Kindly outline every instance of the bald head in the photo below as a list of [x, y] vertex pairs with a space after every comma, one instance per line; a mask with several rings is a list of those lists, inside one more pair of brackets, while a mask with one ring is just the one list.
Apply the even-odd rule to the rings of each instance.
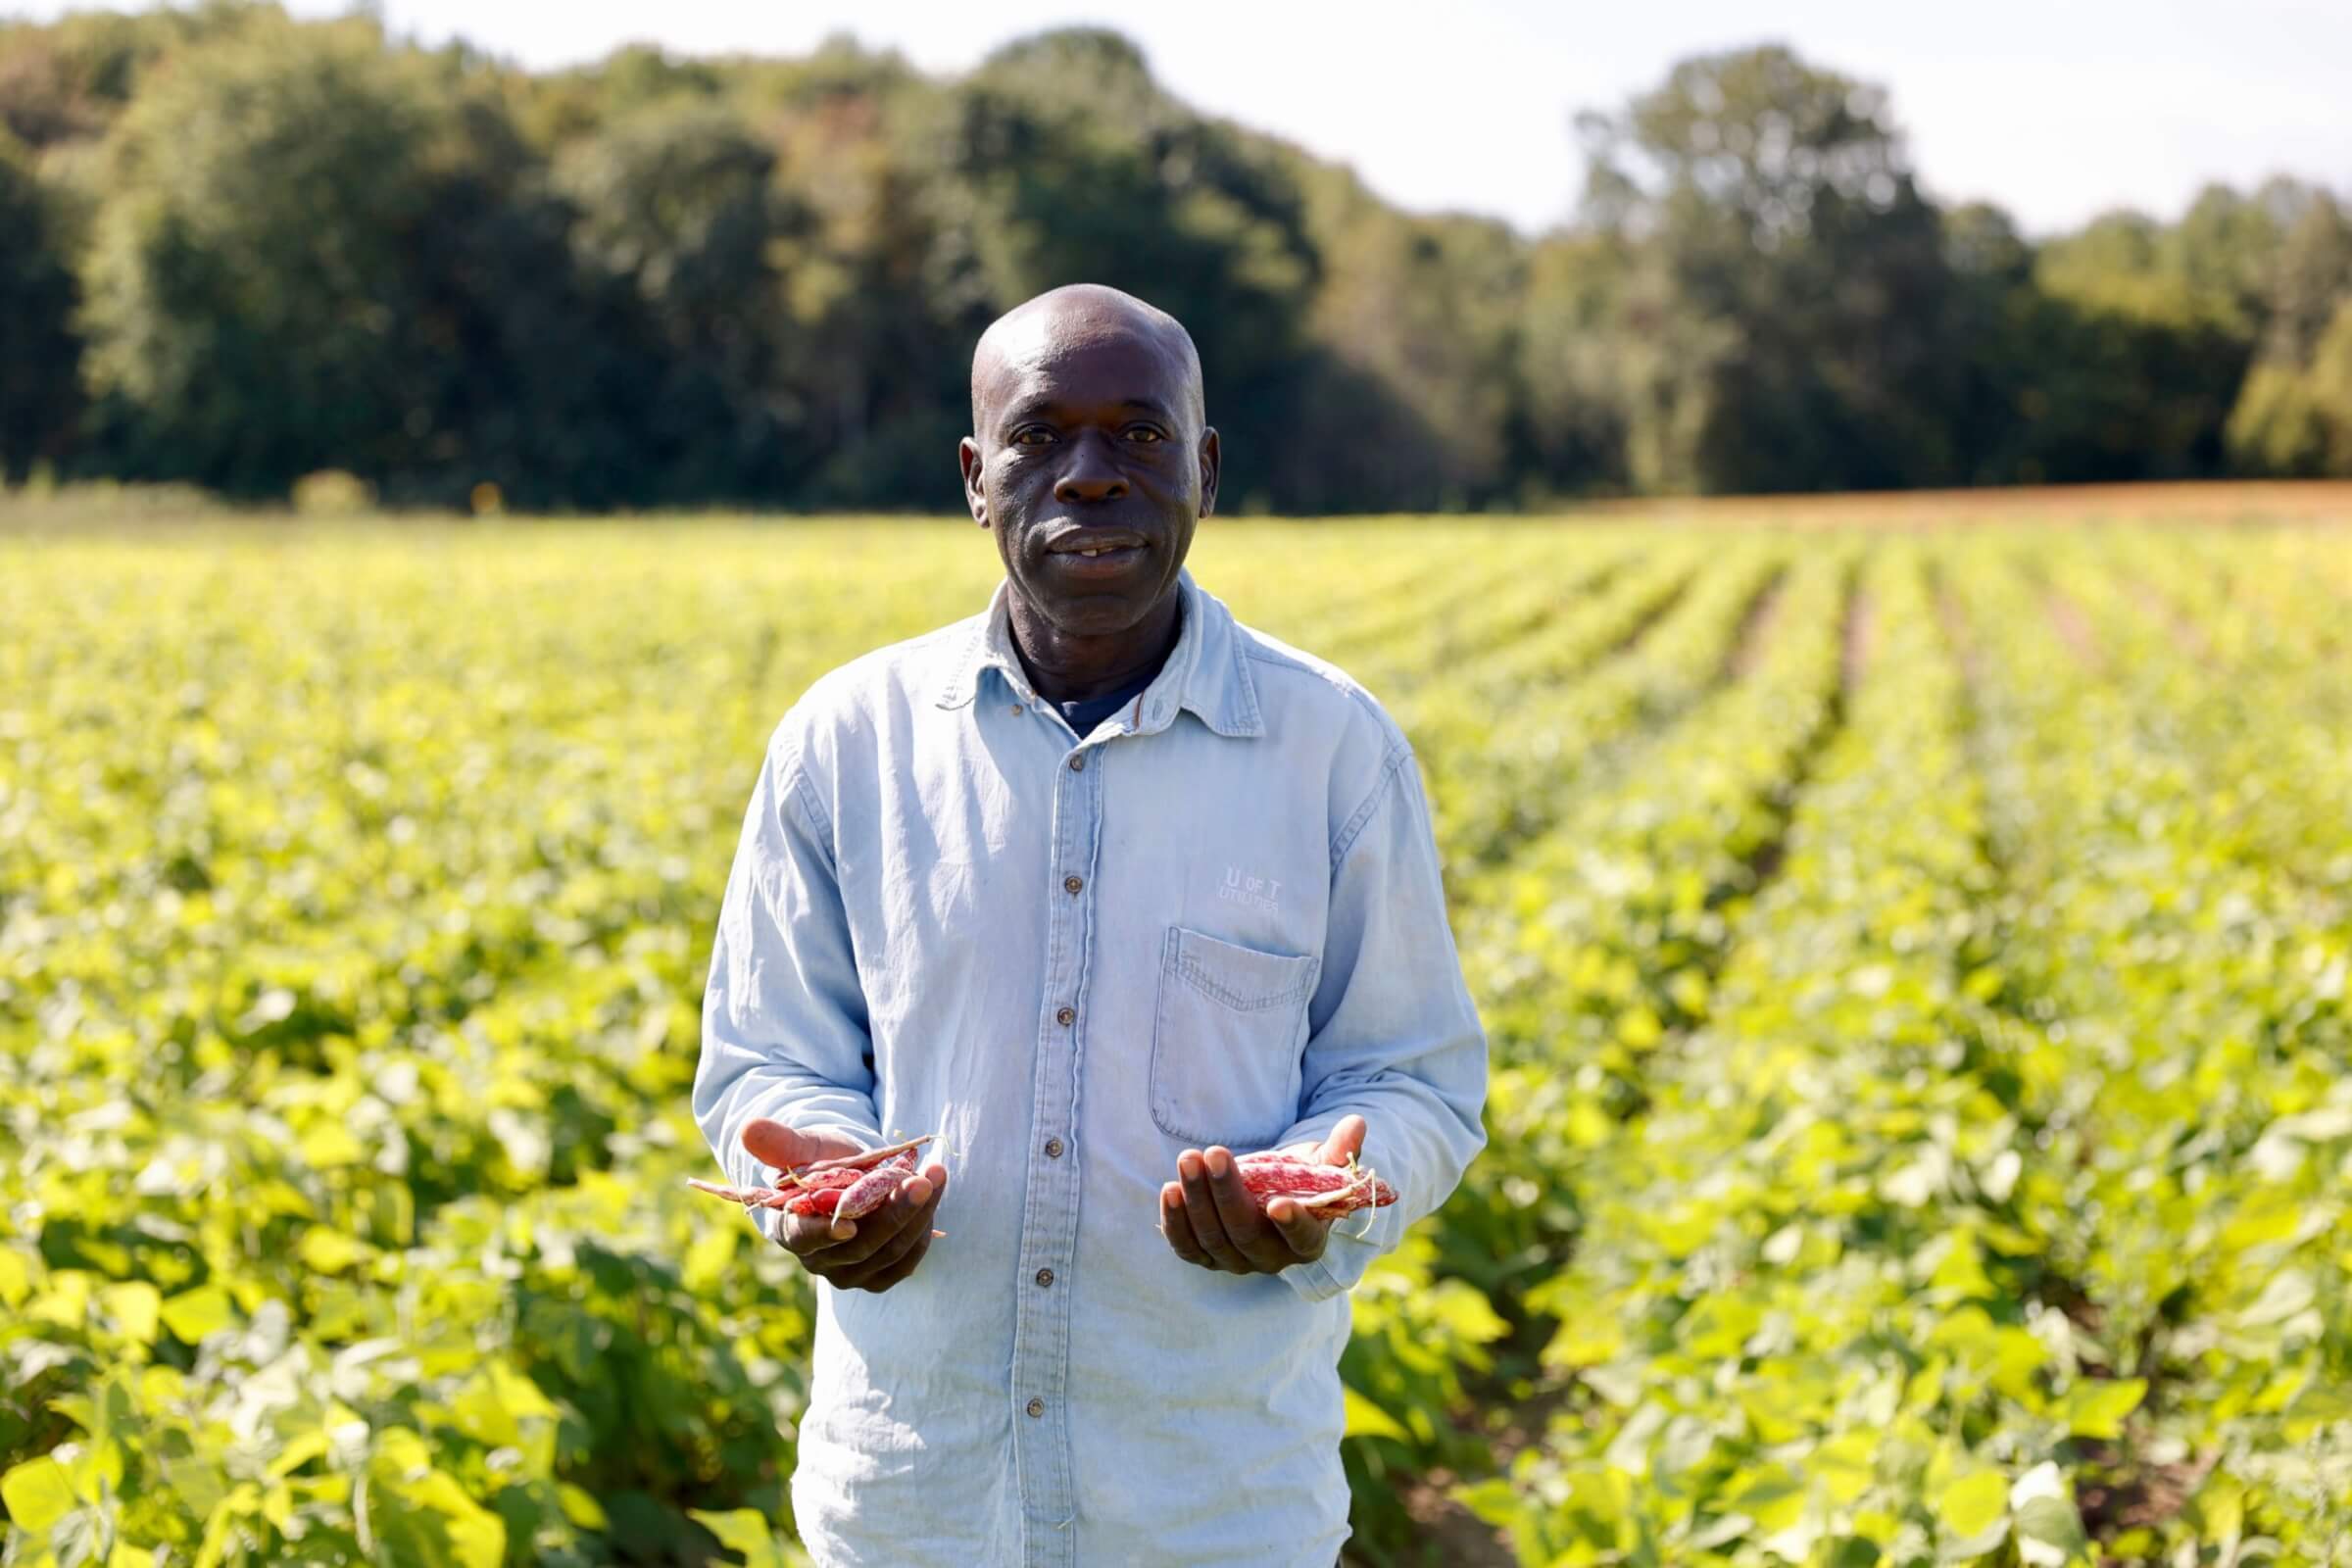
[[1178, 617], [1180, 574], [1199, 521], [1213, 510], [1221, 465], [1219, 434], [1205, 423], [1199, 354], [1184, 327], [1167, 314], [1113, 288], [1083, 284], [1055, 289], [1020, 305], [991, 325], [975, 349], [971, 379], [973, 430], [957, 447], [967, 505], [975, 521], [993, 533], [1010, 583], [1014, 636], [1039, 670], [1054, 666], [1078, 689], [1147, 665], [1171, 642]]
[[1191, 335], [1174, 317], [1125, 292], [1100, 284], [1078, 283], [1053, 289], [1016, 306], [990, 325], [975, 347], [970, 377], [973, 430], [984, 437], [992, 415], [1023, 380], [1076, 350], [1122, 340], [1147, 348], [1159, 363], [1164, 393], [1179, 404], [1175, 411], [1190, 419], [1196, 433], [1205, 422], [1200, 362]]

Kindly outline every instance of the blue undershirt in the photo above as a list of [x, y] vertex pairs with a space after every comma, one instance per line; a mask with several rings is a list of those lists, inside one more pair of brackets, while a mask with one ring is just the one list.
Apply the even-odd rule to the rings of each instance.
[[1054, 704], [1078, 737], [1084, 739], [1102, 721], [1132, 702], [1148, 689], [1166, 661], [1163, 657], [1116, 691], [1098, 697], [1064, 702], [1055, 700]]

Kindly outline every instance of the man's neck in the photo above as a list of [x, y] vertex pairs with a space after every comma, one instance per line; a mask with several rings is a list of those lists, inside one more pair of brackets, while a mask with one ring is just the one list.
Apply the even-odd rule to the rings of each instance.
[[1115, 634], [1093, 637], [1067, 635], [1034, 612], [1017, 594], [1010, 597], [1008, 609], [1012, 640], [1017, 656], [1039, 696], [1052, 702], [1078, 702], [1118, 691], [1163, 662], [1179, 638], [1181, 594], [1173, 588], [1136, 626]]

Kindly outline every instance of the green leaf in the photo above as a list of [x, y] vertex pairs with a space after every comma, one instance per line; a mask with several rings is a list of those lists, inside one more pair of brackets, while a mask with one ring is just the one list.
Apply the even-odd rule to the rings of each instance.
[[2224, 1477], [2209, 1481], [2194, 1500], [2193, 1511], [2202, 1524], [2202, 1538], [2222, 1544], [2226, 1547], [2234, 1544], [2242, 1534], [2245, 1522], [2246, 1489], [2234, 1480]]
[[1719, 1294], [1703, 1298], [1677, 1327], [1686, 1351], [1694, 1357], [1719, 1358], [1738, 1356], [1748, 1339], [1763, 1323], [1763, 1307], [1742, 1297]]
[[359, 1163], [368, 1153], [366, 1147], [340, 1123], [323, 1120], [310, 1128], [299, 1141], [298, 1152], [304, 1163], [315, 1169], [325, 1170]]
[[609, 1520], [605, 1510], [593, 1495], [583, 1489], [570, 1483], [559, 1483], [557, 1489], [559, 1504], [566, 1518], [580, 1530], [603, 1532], [609, 1528]]
[[1841, 1435], [1824, 1443], [1815, 1450], [1808, 1467], [1809, 1476], [1826, 1491], [1832, 1501], [1841, 1506], [1851, 1503], [1867, 1491], [1874, 1477], [1880, 1439], [1875, 1433], [1857, 1432]]
[[304, 1235], [296, 1250], [296, 1255], [309, 1268], [317, 1272], [330, 1274], [339, 1272], [369, 1255], [371, 1249], [343, 1233], [326, 1226], [313, 1226]]
[[267, 1473], [273, 1479], [281, 1479], [328, 1451], [331, 1443], [324, 1428], [315, 1426], [294, 1436], [270, 1463]]
[[513, 1370], [504, 1360], [493, 1360], [468, 1382], [451, 1406], [460, 1429], [491, 1447], [517, 1444], [522, 1440], [521, 1420], [554, 1418], [561, 1413], [532, 1380]]
[[2148, 1385], [2141, 1378], [2079, 1382], [2069, 1391], [2064, 1404], [2065, 1415], [2071, 1435], [2100, 1439], [2115, 1439], [2122, 1435], [2125, 1419], [2142, 1402]]
[[209, 1517], [228, 1494], [229, 1483], [220, 1463], [203, 1456], [193, 1454], [165, 1458], [160, 1469], [167, 1484], [198, 1518]]
[[2316, 1299], [2317, 1290], [2309, 1274], [2299, 1269], [2286, 1269], [2273, 1275], [2256, 1300], [2238, 1314], [2238, 1323], [2245, 1327], [2263, 1327], [2278, 1324], [2307, 1310]]
[[1352, 1388], [1344, 1388], [1345, 1437], [1387, 1438], [1401, 1442], [1410, 1441], [1404, 1428], [1376, 1403]]
[[1463, 1280], [1447, 1280], [1430, 1289], [1428, 1296], [1434, 1305], [1436, 1321], [1454, 1338], [1474, 1344], [1489, 1344], [1509, 1333], [1509, 1326], [1496, 1312], [1484, 1294]]
[[1936, 1519], [1944, 1531], [1953, 1537], [1972, 1542], [1984, 1535], [2006, 1515], [2009, 1488], [1998, 1471], [1980, 1470], [1951, 1482], [1936, 1500]]
[[1948, 1249], [1934, 1270], [1930, 1282], [1934, 1286], [1958, 1296], [1983, 1298], [1992, 1294], [1993, 1286], [1983, 1265], [1983, 1255], [1975, 1229], [1964, 1227], [1951, 1233]]
[[141, 1346], [151, 1346], [157, 1337], [162, 1298], [155, 1287], [143, 1281], [131, 1281], [108, 1287], [98, 1293], [99, 1303], [126, 1338]]
[[1647, 1006], [1635, 1006], [1621, 1014], [1617, 1023], [1617, 1037], [1628, 1047], [1637, 1051], [1645, 1051], [1655, 1046], [1663, 1039], [1664, 1031], [1658, 1015]]
[[13, 1309], [23, 1304], [31, 1290], [31, 1269], [24, 1256], [13, 1249], [0, 1247], [0, 1304]]
[[1491, 1478], [1471, 1485], [1456, 1487], [1450, 1491], [1449, 1496], [1487, 1524], [1500, 1528], [1509, 1526], [1519, 1519], [1523, 1504], [1508, 1481], [1497, 1478]]
[[195, 1558], [195, 1568], [220, 1568], [232, 1550], [241, 1519], [260, 1509], [261, 1490], [251, 1483], [241, 1483], [215, 1505], [207, 1522], [204, 1536]]
[[688, 1248], [681, 1269], [681, 1280], [689, 1291], [706, 1292], [715, 1289], [734, 1259], [742, 1237], [749, 1233], [740, 1222], [715, 1224], [708, 1229]]
[[2088, 1543], [2077, 1506], [2061, 1497], [2044, 1495], [2032, 1498], [2017, 1506], [2015, 1517], [2020, 1555], [2034, 1568], [2062, 1568], [2087, 1554]]
[[1802, 1514], [1806, 1495], [1803, 1483], [1783, 1466], [1772, 1465], [1737, 1475], [1727, 1485], [1727, 1504], [1749, 1516], [1763, 1534], [1773, 1534], [1793, 1526]]
[[236, 1320], [230, 1298], [225, 1289], [218, 1285], [206, 1285], [163, 1300], [160, 1314], [165, 1327], [183, 1344], [194, 1346], [208, 1336], [234, 1326]]
[[727, 1511], [688, 1510], [690, 1517], [710, 1531], [726, 1548], [742, 1554], [746, 1568], [788, 1568], [786, 1559], [778, 1546], [769, 1521], [756, 1509], [745, 1508]]
[[17, 1465], [0, 1477], [0, 1503], [4, 1501], [13, 1524], [38, 1537], [79, 1505], [66, 1469], [53, 1458], [46, 1455]]
[[1547, 1366], [1565, 1369], [1577, 1369], [1609, 1361], [1624, 1349], [1626, 1342], [1622, 1329], [1614, 1320], [1595, 1313], [1573, 1313], [1565, 1317], [1543, 1352], [1543, 1359]]
[[392, 1560], [419, 1568], [499, 1568], [506, 1552], [505, 1521], [469, 1498], [450, 1475], [431, 1469], [419, 1476], [377, 1489], [383, 1503], [377, 1529]]

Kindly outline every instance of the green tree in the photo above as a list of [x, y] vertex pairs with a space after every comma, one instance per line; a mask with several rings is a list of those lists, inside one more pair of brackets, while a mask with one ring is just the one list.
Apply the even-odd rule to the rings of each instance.
[[2352, 296], [2341, 302], [2304, 364], [2277, 358], [2257, 365], [2249, 374], [2230, 418], [2227, 433], [2232, 455], [2242, 467], [2258, 472], [2296, 477], [2352, 476]]
[[2038, 301], [2030, 333], [2034, 407], [2042, 415], [2023, 462], [2022, 477], [2077, 481], [2181, 478], [2218, 473], [2226, 466], [2224, 428], [2253, 352], [2256, 262], [2238, 248], [2245, 232], [2266, 220], [2243, 210], [2233, 197], [2209, 191], [2202, 202], [2201, 238], [2187, 240], [2140, 213], [2112, 213], [2042, 248], [2034, 266]]
[[808, 466], [798, 493], [803, 504], [827, 508], [952, 508], [958, 502], [953, 450], [968, 428], [968, 361], [973, 342], [997, 309], [974, 245], [971, 193], [944, 167], [955, 121], [953, 96], [899, 62], [837, 41], [792, 72], [766, 72], [746, 86], [752, 111], [767, 120], [781, 159], [780, 179], [813, 220], [782, 247], [785, 306], [793, 330], [779, 388], [796, 413]]
[[1585, 200], [1586, 220], [1641, 247], [1624, 332], [1654, 351], [1626, 354], [1628, 432], [1637, 477], [1649, 486], [1722, 491], [1865, 487], [1944, 482], [1959, 472], [1950, 420], [1961, 396], [1950, 354], [1954, 292], [1936, 211], [1918, 192], [1883, 92], [1804, 62], [1777, 45], [1688, 60], [1617, 115], [1581, 118], [1592, 164]]
[[2282, 236], [2283, 219], [2297, 200], [2293, 191], [2278, 187], [2244, 196], [2225, 184], [2210, 183], [2202, 189], [2182, 218], [2163, 232], [2161, 263], [2202, 305], [2202, 313], [2236, 336], [2250, 340], [2259, 336], [2267, 312], [2271, 269]]
[[642, 333], [614, 302], [573, 276], [563, 211], [540, 194], [535, 167], [498, 109], [433, 57], [387, 49], [372, 23], [353, 18], [327, 25], [259, 24], [190, 49], [143, 91], [114, 130], [87, 277], [90, 378], [130, 468], [247, 494], [272, 494], [310, 468], [347, 466], [395, 490], [456, 492], [486, 478], [520, 496], [608, 504], [630, 497], [639, 477], [616, 434], [636, 381], [623, 358]]
[[[1369, 510], [1462, 509], [1517, 499], [1525, 399], [1520, 382], [1529, 247], [1500, 222], [1460, 217], [1405, 215], [1377, 199], [1352, 173], [1299, 158], [1289, 172], [1306, 198], [1306, 232], [1321, 265], [1307, 326], [1317, 387], [1299, 398], [1288, 423], [1313, 458], [1283, 476], [1282, 493], [1327, 507]], [[1359, 448], [1364, 458], [1343, 468], [1329, 464], [1328, 453]], [[1325, 437], [1314, 433], [1320, 419], [1341, 416]]]
[[0, 156], [0, 219], [34, 240], [0, 255], [1, 466], [63, 455], [76, 470], [184, 479], [267, 495], [316, 466], [355, 468], [391, 498], [453, 499], [487, 478], [520, 506], [715, 501], [856, 508], [951, 507], [969, 345], [998, 311], [1057, 282], [1106, 280], [1175, 311], [1200, 342], [1212, 417], [1229, 432], [1226, 505], [1306, 511], [1530, 505], [1591, 491], [1772, 490], [2335, 470], [2341, 319], [2352, 286], [2352, 221], [2340, 196], [2302, 180], [2205, 189], [2178, 222], [2113, 213], [2037, 247], [1988, 205], [1940, 211], [1919, 192], [1886, 94], [1774, 46], [1694, 57], [1613, 112], [1580, 119], [1592, 164], [1577, 222], [1532, 241], [1487, 220], [1397, 212], [1345, 170], [1184, 105], [1117, 33], [1074, 27], [1016, 40], [956, 80], [837, 38], [803, 59], [685, 59], [634, 45], [588, 67], [535, 75], [466, 48], [391, 44], [366, 16], [298, 24], [274, 4], [210, 0], [191, 6], [0, 25], [0, 125], [27, 150]]
[[[1655, 320], [1640, 314], [1656, 303], [1643, 287], [1656, 281], [1637, 274], [1639, 251], [1617, 234], [1562, 232], [1536, 243], [1528, 262], [1519, 343], [1516, 477], [1531, 501], [1582, 492], [1621, 490], [1634, 480], [1629, 445], [1634, 420], [1625, 393], [1629, 387], [1662, 383], [1666, 367], [1636, 362], [1653, 352]], [[1664, 426], [1655, 418], [1641, 421], [1644, 434], [1655, 438]]]
[[2329, 192], [2305, 187], [2305, 198], [2293, 206], [2265, 269], [2262, 290], [2265, 323], [2262, 352], [2266, 359], [2299, 365], [2308, 362], [2343, 300], [2352, 297], [2352, 213]]
[[[1300, 193], [1276, 160], [1234, 130], [1192, 114], [1157, 87], [1135, 47], [1107, 30], [1074, 28], [1024, 39], [996, 52], [953, 95], [948, 173], [965, 210], [966, 231], [991, 303], [1003, 308], [1050, 287], [1086, 279], [1127, 289], [1185, 320], [1200, 349], [1212, 420], [1240, 432], [1276, 429], [1301, 386], [1308, 357], [1305, 326], [1321, 271]], [[1267, 468], [1267, 453], [1242, 439], [1229, 447], [1224, 491], [1229, 503], [1280, 505], [1279, 476]]]
[[593, 139], [607, 128], [656, 107], [697, 103], [711, 105], [722, 102], [729, 69], [707, 62], [672, 60], [665, 52], [650, 45], [631, 43], [599, 61], [522, 82], [514, 114], [525, 137], [547, 154], [574, 142]]
[[77, 378], [79, 344], [72, 325], [76, 290], [63, 251], [53, 207], [24, 149], [0, 128], [0, 235], [10, 236], [0, 248], [0, 482], [22, 481], [34, 462], [63, 460], [80, 402]]
[[2262, 270], [2263, 328], [2255, 360], [2238, 394], [2225, 432], [2230, 460], [2241, 471], [2295, 476], [2352, 473], [2352, 218], [2328, 191], [2276, 180], [2266, 187], [2282, 230]]
[[662, 98], [566, 150], [558, 171], [559, 185], [579, 210], [573, 244], [591, 269], [628, 282], [660, 339], [663, 393], [656, 402], [662, 443], [674, 451], [663, 483], [680, 495], [776, 498], [793, 474], [788, 460], [793, 412], [778, 388], [789, 323], [779, 264], [783, 245], [806, 226], [804, 216], [776, 180], [776, 156], [737, 113], [706, 97], [692, 94]]
[[76, 11], [46, 24], [0, 23], [0, 126], [36, 150], [103, 135], [141, 88], [151, 68], [173, 53], [205, 39], [233, 35], [250, 24], [285, 24], [282, 8], [237, 0], [209, 0], [190, 7], [161, 7], [137, 13]]

